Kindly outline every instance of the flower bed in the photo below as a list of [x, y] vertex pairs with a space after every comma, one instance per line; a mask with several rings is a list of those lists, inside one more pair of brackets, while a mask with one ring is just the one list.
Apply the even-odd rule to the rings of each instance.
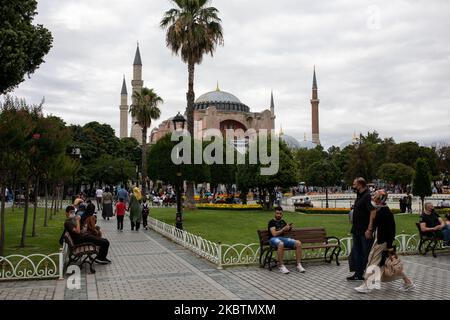
[[444, 216], [448, 214], [450, 214], [450, 208], [445, 208], [441, 209], [435, 209], [436, 213], [442, 216]]
[[[347, 214], [349, 213], [351, 209], [349, 208], [296, 208], [295, 211], [307, 214]], [[391, 213], [396, 214], [401, 213], [399, 209], [391, 209]]]
[[216, 210], [236, 210], [240, 211], [245, 210], [261, 210], [262, 206], [258, 204], [246, 204], [248, 205], [240, 204], [198, 204], [195, 206], [199, 209]]

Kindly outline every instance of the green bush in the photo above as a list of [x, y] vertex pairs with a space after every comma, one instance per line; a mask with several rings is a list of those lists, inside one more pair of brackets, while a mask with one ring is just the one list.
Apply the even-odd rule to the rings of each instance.
[[446, 214], [450, 214], [450, 208], [444, 208], [442, 209], [435, 209], [436, 213], [440, 215], [441, 216], [445, 216]]

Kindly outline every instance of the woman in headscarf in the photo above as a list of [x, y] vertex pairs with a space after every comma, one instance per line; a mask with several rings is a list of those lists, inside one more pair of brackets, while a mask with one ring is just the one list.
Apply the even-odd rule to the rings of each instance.
[[396, 229], [395, 220], [393, 215], [386, 203], [388, 195], [385, 190], [377, 190], [372, 197], [372, 204], [376, 209], [376, 216], [373, 224], [375, 235], [375, 239], [368, 258], [368, 263], [366, 269], [364, 284], [354, 289], [361, 293], [368, 293], [372, 291], [372, 287], [368, 284], [373, 281], [371, 280], [372, 274], [378, 267], [379, 272], [378, 275], [375, 271], [375, 277], [379, 276], [379, 280], [382, 282], [390, 282], [398, 279], [402, 279], [403, 283], [398, 290], [404, 292], [414, 290], [415, 286], [413, 282], [406, 276], [401, 268], [399, 268], [400, 271], [391, 274], [386, 268], [385, 262], [389, 259], [398, 259], [393, 243], [395, 239]]
[[112, 208], [113, 202], [113, 197], [111, 193], [109, 188], [106, 188], [105, 191], [102, 196], [102, 207], [103, 205], [102, 215], [103, 219], [107, 218], [109, 220], [113, 215], [113, 206]]
[[130, 213], [131, 228], [132, 232], [136, 227], [136, 231], [138, 231], [140, 227], [141, 217], [141, 204], [142, 197], [141, 192], [139, 188], [135, 187], [130, 197], [129, 209]]

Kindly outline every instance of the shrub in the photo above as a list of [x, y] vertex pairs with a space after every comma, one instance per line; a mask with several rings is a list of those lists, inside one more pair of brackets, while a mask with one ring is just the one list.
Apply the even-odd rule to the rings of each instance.
[[[300, 208], [296, 208], [295, 211], [307, 214], [347, 214], [349, 213], [351, 209], [349, 208]], [[401, 213], [400, 209], [391, 209], [392, 214], [397, 214]]]
[[262, 206], [258, 204], [246, 204], [248, 205], [240, 204], [213, 204], [207, 203], [209, 204], [197, 204], [196, 207], [201, 210], [234, 210], [238, 211], [251, 210], [261, 210]]

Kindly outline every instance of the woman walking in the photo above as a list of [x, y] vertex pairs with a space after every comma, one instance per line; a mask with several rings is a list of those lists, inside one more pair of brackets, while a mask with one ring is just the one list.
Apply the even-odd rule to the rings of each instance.
[[[395, 239], [396, 227], [394, 217], [390, 209], [386, 204], [387, 194], [384, 190], [377, 190], [372, 197], [372, 204], [376, 209], [376, 215], [373, 226], [375, 233], [375, 239], [371, 251], [370, 251], [363, 284], [355, 289], [358, 293], [367, 293], [371, 292], [373, 288], [369, 284], [372, 280], [370, 270], [374, 270], [379, 267], [380, 269], [381, 282], [388, 282], [400, 279], [404, 281], [398, 290], [404, 292], [413, 290], [415, 286], [411, 280], [405, 275], [399, 261], [394, 248], [393, 243]], [[397, 266], [392, 269], [387, 266], [392, 264], [397, 262]]]
[[102, 196], [102, 215], [103, 219], [105, 219], [109, 220], [113, 215], [113, 206], [112, 208], [113, 202], [113, 196], [111, 193], [109, 188], [107, 187], [105, 190], [105, 191]]
[[141, 192], [139, 188], [135, 187], [131, 195], [130, 200], [129, 209], [130, 213], [131, 229], [133, 231], [135, 227], [137, 232], [138, 231], [140, 227], [142, 213], [141, 210], [141, 206], [140, 202], [142, 198]]

